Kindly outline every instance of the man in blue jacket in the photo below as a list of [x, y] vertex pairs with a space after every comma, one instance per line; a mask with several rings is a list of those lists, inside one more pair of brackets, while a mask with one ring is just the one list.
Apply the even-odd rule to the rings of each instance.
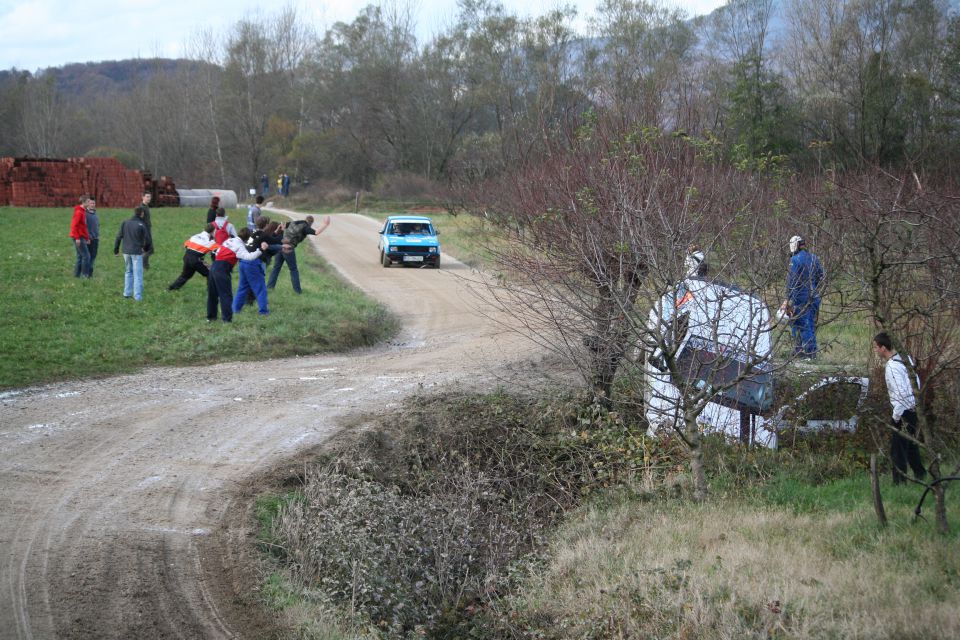
[[788, 240], [791, 257], [787, 281], [786, 299], [781, 307], [781, 311], [790, 316], [791, 333], [795, 341], [794, 355], [803, 358], [815, 358], [817, 354], [816, 325], [821, 299], [820, 294], [824, 273], [820, 260], [806, 249], [805, 240], [796, 234]]

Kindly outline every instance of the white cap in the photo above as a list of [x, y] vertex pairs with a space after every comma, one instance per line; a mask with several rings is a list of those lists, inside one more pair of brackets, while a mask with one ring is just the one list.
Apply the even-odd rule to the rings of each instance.
[[801, 245], [805, 243], [802, 237], [798, 235], [795, 235], [790, 238], [789, 243], [789, 249], [792, 253], [796, 253]]

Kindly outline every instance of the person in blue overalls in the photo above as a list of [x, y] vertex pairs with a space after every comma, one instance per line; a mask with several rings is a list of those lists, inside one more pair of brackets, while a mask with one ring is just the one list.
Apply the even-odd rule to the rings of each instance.
[[786, 299], [781, 306], [781, 311], [790, 317], [791, 333], [795, 341], [794, 355], [803, 358], [815, 358], [817, 354], [816, 325], [821, 301], [820, 294], [824, 273], [820, 260], [806, 249], [805, 242], [798, 234], [788, 240], [791, 257], [787, 280]]

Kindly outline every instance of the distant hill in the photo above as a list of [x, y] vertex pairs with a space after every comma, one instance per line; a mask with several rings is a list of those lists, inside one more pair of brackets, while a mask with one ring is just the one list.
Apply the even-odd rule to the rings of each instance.
[[[195, 60], [154, 58], [68, 64], [62, 67], [50, 67], [37, 72], [37, 76], [54, 76], [57, 88], [63, 95], [72, 96], [95, 93], [129, 92], [157, 73], [173, 73], [183, 70], [191, 70], [206, 64]], [[15, 75], [22, 75], [24, 71], [0, 70], [0, 86]]]

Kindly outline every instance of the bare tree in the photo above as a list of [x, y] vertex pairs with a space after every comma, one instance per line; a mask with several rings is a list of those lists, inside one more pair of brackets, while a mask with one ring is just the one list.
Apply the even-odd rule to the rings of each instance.
[[919, 375], [919, 382], [911, 375], [918, 404], [919, 444], [928, 454], [929, 488], [935, 495], [937, 528], [943, 533], [948, 530], [945, 496], [947, 477], [957, 475], [941, 468], [949, 453], [948, 444], [958, 435], [955, 421], [938, 418], [943, 409], [956, 413], [956, 405], [950, 403], [949, 390], [955, 387], [960, 368], [960, 249], [960, 196], [953, 185], [928, 185], [916, 174], [906, 171], [893, 174], [876, 169], [842, 176], [819, 199], [819, 204], [832, 220], [846, 255], [842, 277], [852, 285], [853, 295], [849, 302], [849, 310], [866, 313], [877, 329], [889, 332], [896, 351], [912, 356], [912, 361], [904, 358], [908, 370]]
[[56, 87], [56, 78], [52, 75], [44, 75], [27, 82], [21, 118], [22, 122], [22, 137], [28, 154], [40, 157], [56, 157], [61, 153], [66, 124], [66, 107]]
[[[708, 491], [702, 457], [702, 416], [708, 405], [772, 372], [776, 343], [784, 335], [770, 325], [766, 302], [783, 277], [783, 257], [768, 237], [777, 220], [764, 214], [773, 207], [772, 193], [760, 176], [740, 173], [704, 158], [694, 141], [639, 127], [621, 128], [615, 119], [589, 122], [575, 131], [566, 144], [555, 142], [546, 157], [496, 185], [485, 185], [475, 207], [494, 220], [506, 235], [506, 244], [493, 251], [502, 276], [493, 292], [501, 309], [520, 322], [528, 336], [572, 362], [590, 386], [593, 403], [608, 409], [613, 404], [617, 376], [635, 348], [659, 359], [658, 370], [673, 390], [656, 396], [657, 415], [682, 438], [690, 452], [696, 499], [703, 499]], [[713, 280], [694, 287], [683, 284], [690, 275], [687, 259], [690, 243], [701, 243], [713, 257], [716, 278], [729, 278], [737, 287], [717, 286]], [[649, 380], [642, 374], [623, 377], [629, 391], [623, 398], [649, 398]], [[754, 308], [747, 319], [731, 318], [730, 304], [735, 296], [749, 297]], [[699, 305], [710, 311], [698, 314], [697, 337], [703, 344], [689, 349], [690, 310]]]

